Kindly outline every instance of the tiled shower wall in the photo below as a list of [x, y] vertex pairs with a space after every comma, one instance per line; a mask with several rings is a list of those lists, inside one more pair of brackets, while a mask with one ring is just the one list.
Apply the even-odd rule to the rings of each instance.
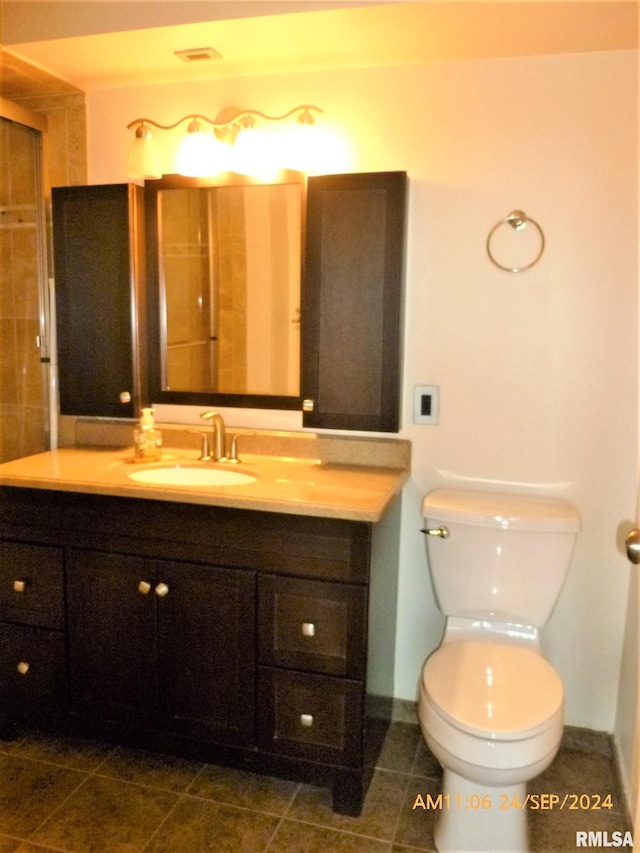
[[40, 332], [39, 313], [39, 251], [37, 214], [39, 201], [37, 159], [38, 138], [35, 131], [1, 119], [0, 127], [0, 251], [0, 460], [4, 461], [44, 449], [46, 412], [43, 380], [36, 340]]
[[45, 140], [45, 184], [46, 196], [50, 186], [81, 185], [87, 183], [86, 102], [85, 94], [77, 88], [9, 55], [0, 46], [0, 96], [47, 117], [48, 129]]
[[85, 184], [87, 177], [85, 95], [77, 89], [10, 56], [0, 49], [0, 96], [48, 117], [48, 130], [43, 139], [43, 174], [39, 177], [36, 166], [36, 152], [39, 135], [23, 126], [2, 120], [0, 129], [0, 462], [45, 449], [46, 396], [35, 340], [40, 331], [39, 319], [40, 309], [38, 273], [39, 265], [35, 213], [37, 201], [35, 189], [37, 180], [43, 180], [48, 252], [46, 267], [52, 276], [50, 197], [50, 186]]

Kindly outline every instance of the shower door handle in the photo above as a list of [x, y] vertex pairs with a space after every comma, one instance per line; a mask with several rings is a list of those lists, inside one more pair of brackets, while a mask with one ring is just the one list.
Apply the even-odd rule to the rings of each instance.
[[628, 534], [625, 541], [627, 557], [632, 564], [640, 564], [640, 530], [637, 528], [633, 528]]

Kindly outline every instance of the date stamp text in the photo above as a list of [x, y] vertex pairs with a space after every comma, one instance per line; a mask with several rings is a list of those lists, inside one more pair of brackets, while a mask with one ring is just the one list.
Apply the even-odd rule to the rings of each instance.
[[506, 811], [511, 809], [537, 811], [561, 810], [580, 811], [597, 811], [610, 810], [614, 808], [613, 796], [609, 793], [566, 793], [561, 795], [553, 793], [528, 793], [523, 796], [500, 793], [481, 793], [468, 796], [445, 794], [440, 793], [435, 796], [428, 793], [424, 795], [417, 793], [411, 809], [438, 810], [497, 810]]

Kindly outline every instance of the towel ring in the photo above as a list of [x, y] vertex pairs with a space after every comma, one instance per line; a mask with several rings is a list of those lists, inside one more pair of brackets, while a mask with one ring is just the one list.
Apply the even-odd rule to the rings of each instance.
[[[487, 238], [486, 245], [487, 254], [492, 262], [500, 269], [512, 273], [518, 273], [529, 269], [535, 265], [541, 258], [545, 248], [545, 239], [543, 231], [539, 224], [534, 220], [526, 215], [523, 210], [514, 210], [506, 217], [498, 222], [491, 230]], [[497, 230], [504, 224], [508, 224], [515, 230], [520, 230], [529, 225], [533, 226], [538, 232], [540, 240], [540, 247], [536, 256], [528, 264], [517, 267], [508, 267], [498, 262], [492, 253], [491, 248], [491, 240]]]

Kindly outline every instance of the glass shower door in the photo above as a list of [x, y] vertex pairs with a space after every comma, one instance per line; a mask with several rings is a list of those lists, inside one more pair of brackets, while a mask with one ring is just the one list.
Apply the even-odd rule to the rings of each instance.
[[48, 290], [46, 272], [41, 154], [41, 132], [0, 117], [0, 462], [37, 453], [50, 447], [49, 406], [49, 367], [46, 348]]

